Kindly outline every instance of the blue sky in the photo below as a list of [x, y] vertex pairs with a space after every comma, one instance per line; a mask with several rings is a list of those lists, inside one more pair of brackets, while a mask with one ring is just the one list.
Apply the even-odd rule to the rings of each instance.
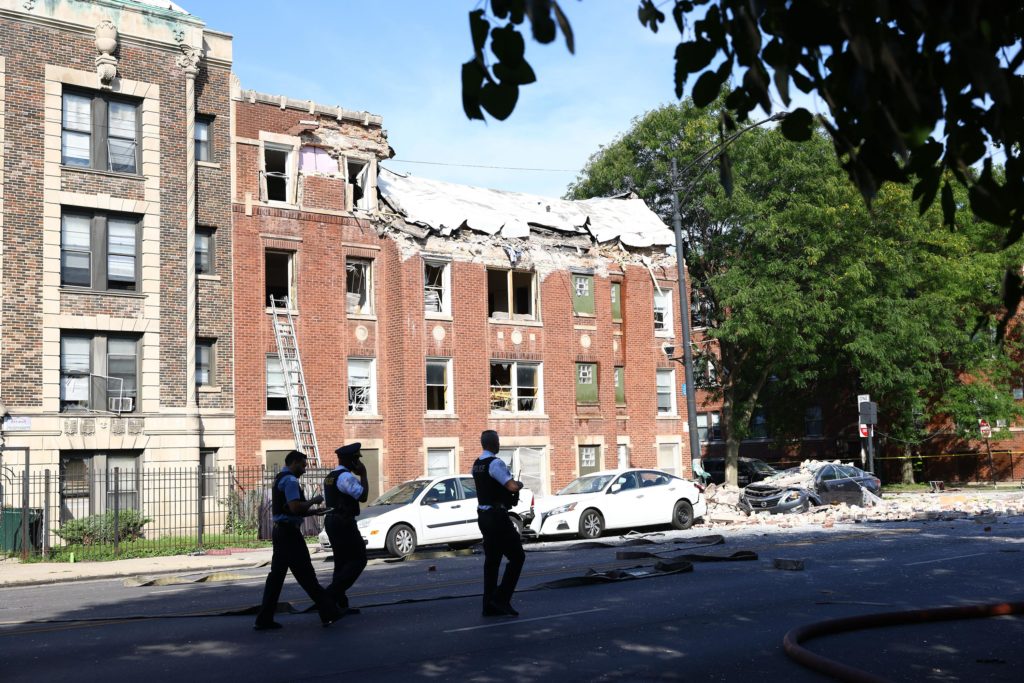
[[[477, 0], [305, 0], [297, 3], [266, 0], [177, 0], [211, 28], [234, 35], [234, 67], [243, 87], [381, 114], [397, 157], [384, 165], [396, 171], [460, 183], [560, 197], [590, 155], [629, 127], [632, 118], [674, 100], [672, 73], [678, 34], [671, 20], [656, 36], [637, 22], [635, 0], [561, 0], [576, 35], [576, 55], [569, 55], [563, 40], [544, 46], [527, 39], [527, 54], [539, 81], [522, 89], [516, 110], [507, 121], [467, 121], [460, 102], [460, 65], [472, 56], [467, 13], [478, 6]], [[398, 160], [503, 167], [566, 169], [558, 172], [522, 171], [402, 163]]]

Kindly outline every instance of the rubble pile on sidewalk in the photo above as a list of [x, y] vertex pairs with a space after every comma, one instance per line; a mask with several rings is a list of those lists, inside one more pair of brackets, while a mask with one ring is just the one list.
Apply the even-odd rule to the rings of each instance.
[[732, 486], [710, 484], [705, 492], [708, 502], [708, 512], [704, 522], [709, 526], [724, 525], [770, 526], [784, 528], [817, 523], [827, 528], [839, 523], [898, 521], [946, 521], [958, 519], [975, 519], [981, 521], [992, 521], [995, 517], [1024, 515], [1024, 491], [1012, 492], [991, 490], [949, 491], [938, 493], [902, 493], [885, 495], [877, 505], [865, 507], [845, 504], [824, 505], [810, 508], [808, 512], [789, 514], [772, 514], [765, 512], [756, 512], [750, 515], [739, 509], [738, 504], [741, 488]]

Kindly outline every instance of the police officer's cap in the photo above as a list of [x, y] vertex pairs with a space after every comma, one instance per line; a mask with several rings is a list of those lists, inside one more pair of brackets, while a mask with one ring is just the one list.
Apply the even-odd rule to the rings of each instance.
[[360, 448], [361, 450], [361, 442], [356, 442], [337, 448], [335, 452], [339, 458], [357, 458], [361, 457]]

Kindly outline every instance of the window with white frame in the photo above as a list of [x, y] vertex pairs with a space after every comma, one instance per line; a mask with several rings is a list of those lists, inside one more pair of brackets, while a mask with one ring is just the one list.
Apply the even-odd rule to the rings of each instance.
[[373, 173], [373, 161], [366, 159], [347, 156], [346, 161], [347, 187], [351, 201], [348, 209], [372, 210], [373, 190], [371, 180]]
[[261, 190], [264, 200], [272, 202], [294, 203], [295, 183], [295, 148], [291, 145], [269, 142], [263, 142], [263, 148]]
[[710, 441], [722, 441], [722, 433], [719, 412], [709, 412], [707, 413], [697, 413], [697, 419], [699, 440], [703, 443]]
[[538, 413], [542, 412], [541, 371], [541, 364], [515, 361], [492, 361], [490, 365], [490, 400], [492, 412], [507, 413]]
[[451, 369], [453, 360], [442, 358], [428, 358], [426, 362], [426, 407], [428, 412], [437, 413], [452, 413]]
[[61, 232], [61, 284], [67, 286], [78, 286], [101, 290], [137, 291], [140, 278], [139, 267], [139, 219], [127, 216], [99, 213], [88, 213], [77, 210], [69, 210], [62, 213]]
[[535, 320], [537, 308], [536, 303], [537, 294], [535, 273], [527, 271], [488, 269], [488, 316], [493, 319]]
[[371, 315], [373, 311], [373, 298], [372, 261], [368, 259], [346, 258], [346, 313], [350, 315]]
[[436, 314], [451, 315], [451, 290], [450, 275], [451, 265], [449, 261], [429, 260], [424, 260], [424, 309], [426, 314]]
[[658, 415], [676, 415], [675, 390], [675, 373], [674, 369], [658, 369], [656, 377], [657, 411]]
[[215, 229], [210, 227], [197, 227], [195, 238], [195, 265], [197, 275], [212, 275], [215, 271]]
[[427, 476], [439, 476], [455, 473], [455, 448], [427, 448]]
[[198, 339], [196, 343], [196, 358], [195, 381], [198, 386], [212, 386], [216, 384], [216, 345], [214, 339]]
[[68, 166], [76, 166], [114, 172], [136, 174], [139, 166], [139, 128], [138, 101], [116, 99], [106, 94], [88, 92], [66, 91], [62, 97], [62, 122], [61, 164]]
[[289, 407], [287, 390], [283, 367], [278, 356], [269, 354], [266, 358], [266, 411], [270, 413], [287, 411]]
[[655, 290], [654, 297], [654, 328], [656, 332], [665, 332], [667, 336], [671, 336], [673, 329], [672, 296], [672, 290], [668, 289]]
[[216, 465], [216, 459], [217, 449], [213, 448], [200, 448], [200, 466], [202, 474], [202, 496], [205, 498], [212, 498], [216, 497], [218, 493]]
[[352, 414], [377, 415], [376, 402], [376, 390], [375, 363], [374, 359], [362, 358], [349, 358], [348, 363], [348, 412]]
[[679, 443], [659, 443], [657, 457], [659, 469], [670, 474], [676, 474], [679, 470], [680, 464], [679, 447]]
[[195, 160], [198, 162], [211, 162], [213, 159], [211, 137], [212, 117], [203, 117], [197, 116], [195, 121], [194, 130], [194, 138]]
[[139, 510], [138, 464], [139, 458], [134, 454], [111, 453], [106, 459], [107, 473], [106, 482], [107, 510], [114, 510], [116, 505], [119, 510]]
[[278, 306], [285, 306], [285, 301], [292, 310], [296, 309], [296, 297], [294, 258], [294, 252], [267, 250], [265, 256], [264, 280], [265, 284], [265, 305], [270, 307], [270, 298], [274, 299]]
[[120, 413], [128, 413], [137, 411], [139, 364], [138, 350], [139, 340], [134, 337], [109, 336], [104, 333], [87, 334], [72, 333], [61, 335], [60, 380], [60, 411], [87, 410]]

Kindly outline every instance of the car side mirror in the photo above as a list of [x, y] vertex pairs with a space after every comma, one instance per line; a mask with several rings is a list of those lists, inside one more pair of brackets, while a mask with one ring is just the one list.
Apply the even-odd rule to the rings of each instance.
[[609, 490], [609, 494], [618, 492], [621, 488], [621, 484], [617, 483], [614, 483], [610, 488]]
[[426, 496], [421, 504], [426, 505], [433, 505], [439, 503], [439, 498], [432, 496]]

